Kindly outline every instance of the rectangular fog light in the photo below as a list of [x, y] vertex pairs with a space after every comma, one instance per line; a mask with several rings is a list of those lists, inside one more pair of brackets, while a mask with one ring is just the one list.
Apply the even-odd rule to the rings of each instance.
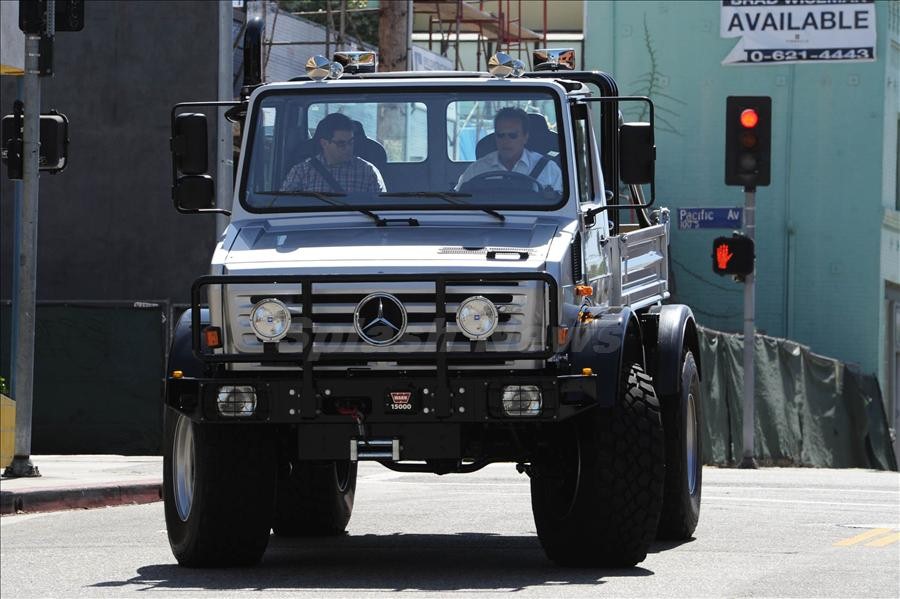
[[509, 416], [536, 416], [540, 415], [542, 406], [542, 395], [539, 387], [532, 385], [512, 385], [503, 387], [502, 403], [505, 414]]
[[254, 386], [221, 386], [219, 390], [217, 398], [217, 408], [220, 415], [224, 417], [245, 417], [253, 415], [257, 406], [257, 398]]

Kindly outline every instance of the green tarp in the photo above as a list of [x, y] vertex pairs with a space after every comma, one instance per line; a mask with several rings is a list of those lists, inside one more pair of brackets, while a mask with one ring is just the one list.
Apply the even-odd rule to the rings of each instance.
[[[873, 375], [863, 375], [839, 361], [813, 354], [808, 348], [788, 340], [756, 335], [754, 349], [755, 371], [755, 456], [761, 464], [846, 468], [897, 469], [884, 408], [877, 381]], [[743, 336], [700, 328], [704, 421], [704, 463], [725, 465], [740, 462], [743, 455], [742, 429], [743, 423]]]

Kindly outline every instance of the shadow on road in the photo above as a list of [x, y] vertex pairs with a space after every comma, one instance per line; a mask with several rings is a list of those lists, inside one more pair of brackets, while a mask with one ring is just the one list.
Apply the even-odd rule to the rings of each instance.
[[628, 569], [571, 569], [558, 567], [547, 560], [535, 536], [504, 536], [478, 533], [398, 535], [367, 535], [317, 539], [284, 539], [273, 537], [261, 563], [257, 567], [220, 570], [182, 568], [175, 564], [150, 565], [139, 568], [136, 576], [126, 580], [96, 583], [93, 587], [141, 589], [199, 589], [222, 590], [256, 589], [387, 590], [451, 591], [468, 589], [513, 591], [538, 586], [595, 585], [616, 577], [651, 576], [653, 572], [640, 567]]

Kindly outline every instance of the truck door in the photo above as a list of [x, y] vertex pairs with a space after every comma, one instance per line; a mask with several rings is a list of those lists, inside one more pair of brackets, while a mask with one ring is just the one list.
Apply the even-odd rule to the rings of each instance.
[[581, 238], [585, 267], [585, 282], [594, 288], [593, 301], [599, 305], [608, 304], [609, 298], [610, 280], [609, 255], [605, 248], [609, 235], [609, 223], [606, 211], [602, 211], [589, 218], [585, 218], [588, 212], [606, 204], [605, 190], [599, 152], [591, 122], [591, 107], [586, 104], [573, 104], [572, 109], [575, 151], [574, 158], [578, 190]]

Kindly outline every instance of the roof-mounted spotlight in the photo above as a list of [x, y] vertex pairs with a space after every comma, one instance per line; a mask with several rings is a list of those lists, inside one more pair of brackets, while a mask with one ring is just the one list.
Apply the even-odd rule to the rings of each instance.
[[533, 62], [535, 71], [551, 71], [568, 70], [570, 71], [575, 69], [575, 51], [571, 48], [564, 48], [562, 49], [535, 49], [533, 52]]
[[370, 51], [343, 51], [335, 53], [333, 58], [335, 62], [341, 65], [346, 73], [352, 74], [363, 73], [373, 73], [377, 71], [377, 53]]
[[322, 55], [316, 55], [309, 58], [305, 66], [307, 76], [316, 81], [321, 81], [331, 76], [332, 76], [332, 62]]
[[494, 77], [502, 79], [509, 77], [519, 77], [525, 72], [525, 64], [520, 60], [514, 59], [506, 53], [498, 52], [491, 57], [488, 63], [488, 70]]

